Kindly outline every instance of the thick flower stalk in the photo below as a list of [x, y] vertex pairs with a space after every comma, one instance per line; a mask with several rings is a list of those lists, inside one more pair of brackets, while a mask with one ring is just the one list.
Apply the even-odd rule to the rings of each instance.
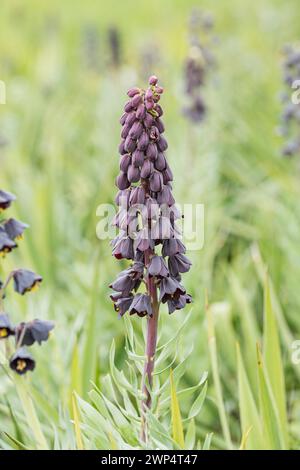
[[194, 9], [190, 17], [189, 26], [190, 45], [188, 55], [184, 67], [185, 89], [187, 95], [188, 101], [187, 105], [183, 109], [183, 114], [191, 121], [195, 123], [202, 122], [205, 117], [207, 109], [203, 95], [203, 88], [206, 82], [206, 77], [208, 71], [214, 63], [214, 60], [208, 42], [209, 33], [213, 26], [213, 22], [211, 16], [200, 11], [202, 10]]
[[300, 80], [300, 50], [291, 46], [287, 46], [285, 49], [285, 59], [283, 65], [283, 71], [284, 81], [289, 90], [282, 94], [283, 110], [281, 117], [281, 124], [280, 131], [281, 135], [285, 137], [286, 141], [282, 150], [282, 154], [287, 157], [291, 157], [296, 154], [300, 154], [300, 97], [299, 92], [295, 92], [295, 100], [292, 99], [292, 94], [295, 89], [295, 85], [299, 91], [299, 87], [296, 82]]
[[121, 135], [122, 139], [119, 149], [120, 157], [120, 172], [115, 182], [119, 190], [115, 200], [119, 208], [114, 223], [119, 229], [119, 233], [112, 243], [114, 256], [118, 259], [127, 259], [131, 261], [131, 265], [119, 274], [117, 278], [110, 286], [115, 292], [111, 295], [116, 310], [122, 317], [126, 312], [147, 318], [146, 356], [143, 381], [144, 400], [142, 406], [143, 413], [151, 406], [151, 389], [157, 338], [157, 329], [160, 303], [167, 304], [169, 313], [183, 308], [192, 301], [181, 282], [181, 275], [190, 269], [191, 263], [185, 255], [185, 248], [176, 222], [181, 216], [176, 206], [172, 191], [173, 175], [165, 155], [168, 145], [163, 133], [165, 129], [162, 120], [163, 111], [159, 103], [163, 90], [157, 83], [158, 79], [154, 76], [150, 76], [148, 89], [133, 88], [128, 91], [129, 101], [125, 104], [124, 113], [120, 120], [122, 127]]
[[[23, 322], [13, 327], [9, 316], [4, 309], [4, 302], [10, 282], [13, 282], [15, 292], [21, 295], [23, 295], [37, 288], [42, 281], [42, 277], [27, 269], [15, 269], [8, 274], [5, 281], [0, 281], [0, 341], [6, 341], [7, 345], [6, 350], [9, 355], [8, 360], [10, 368], [19, 375], [23, 375], [28, 371], [33, 371], [35, 367], [35, 361], [29, 352], [26, 347], [32, 346], [36, 342], [40, 344], [48, 339], [50, 331], [54, 328], [53, 323], [36, 319], [29, 322]], [[7, 219], [3, 218], [0, 222], [0, 255], [4, 257], [19, 245], [16, 244], [22, 237], [24, 232], [28, 225], [12, 218]], [[10, 193], [0, 190], [0, 212], [5, 212], [16, 198]], [[11, 338], [14, 338], [14, 351], [11, 356]]]

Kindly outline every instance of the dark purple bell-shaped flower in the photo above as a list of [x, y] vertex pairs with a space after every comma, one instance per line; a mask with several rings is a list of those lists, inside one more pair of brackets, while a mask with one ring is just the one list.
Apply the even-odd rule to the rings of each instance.
[[160, 285], [160, 295], [159, 300], [163, 302], [164, 303], [174, 298], [179, 298], [179, 296], [185, 294], [186, 292], [183, 286], [175, 279], [169, 276], [162, 279]]
[[0, 340], [3, 339], [5, 339], [10, 336], [15, 334], [15, 330], [11, 324], [8, 314], [3, 313], [1, 314], [0, 315]]
[[129, 202], [130, 202], [130, 206], [138, 205], [142, 205], [143, 206], [145, 202], [145, 196], [146, 196], [144, 188], [140, 187], [136, 187], [132, 189]]
[[186, 250], [184, 245], [183, 244], [180, 239], [176, 238], [170, 238], [172, 239], [164, 240], [163, 245], [162, 252], [163, 256], [172, 256], [177, 254], [181, 254], [185, 253]]
[[169, 276], [169, 272], [166, 265], [163, 257], [161, 256], [156, 255], [151, 258], [149, 265], [148, 270], [149, 275], [153, 277], [154, 276], [158, 278], [161, 278]]
[[35, 368], [35, 362], [33, 358], [30, 353], [29, 353], [25, 347], [21, 347], [23, 348], [18, 349], [14, 355], [10, 358], [10, 363], [9, 361], [10, 368], [16, 372], [17, 374], [22, 375], [26, 374], [29, 371], [33, 371]]
[[22, 295], [23, 295], [28, 292], [36, 290], [39, 286], [42, 281], [42, 277], [39, 275], [29, 270], [23, 269], [19, 269], [13, 272], [14, 287], [15, 291]]
[[149, 295], [145, 294], [137, 293], [139, 294], [136, 294], [133, 300], [129, 309], [129, 312], [131, 315], [136, 313], [138, 316], [142, 317], [148, 315], [148, 316], [152, 316], [151, 300]]
[[3, 190], [0, 190], [0, 212], [4, 211], [5, 210], [10, 207], [11, 203], [17, 198], [11, 193], [7, 192]]
[[4, 256], [8, 253], [12, 251], [17, 246], [15, 242], [12, 240], [10, 238], [5, 230], [1, 225], [0, 228], [0, 256]]
[[183, 309], [186, 305], [192, 302], [192, 299], [190, 295], [186, 294], [182, 295], [180, 295], [179, 298], [172, 298], [167, 301], [169, 313], [170, 314], [177, 310]]
[[178, 254], [169, 257], [168, 261], [168, 265], [170, 273], [172, 276], [176, 276], [180, 273], [183, 273], [188, 272], [191, 266], [191, 263], [187, 257], [183, 254], [178, 253]]
[[128, 237], [123, 237], [119, 239], [113, 249], [113, 255], [118, 259], [123, 259], [121, 258], [129, 259], [134, 259], [133, 241], [130, 237], [126, 236]]
[[54, 327], [53, 322], [36, 319], [32, 321], [27, 323], [22, 322], [17, 326], [15, 331], [16, 337], [16, 344], [19, 346], [31, 346], [36, 342], [40, 345], [43, 341], [47, 341], [49, 337], [50, 332]]
[[9, 219], [3, 223], [3, 227], [7, 234], [10, 239], [13, 240], [22, 238], [24, 230], [29, 227], [28, 226], [28, 225], [17, 220], [12, 218]]
[[130, 275], [129, 271], [125, 270], [119, 274], [117, 278], [110, 286], [114, 291], [120, 292], [125, 295], [126, 294], [128, 294], [135, 288], [136, 284], [136, 280], [133, 279]]
[[132, 294], [129, 294], [128, 297], [124, 297], [122, 293], [116, 293], [118, 294], [113, 294], [110, 296], [114, 303], [114, 307], [116, 312], [119, 313], [119, 317], [122, 317], [129, 309], [134, 297], [133, 296]]
[[145, 252], [145, 251], [153, 248], [154, 246], [154, 242], [151, 238], [149, 229], [146, 227], [144, 228], [138, 232], [137, 237], [135, 241], [135, 247], [140, 251]]

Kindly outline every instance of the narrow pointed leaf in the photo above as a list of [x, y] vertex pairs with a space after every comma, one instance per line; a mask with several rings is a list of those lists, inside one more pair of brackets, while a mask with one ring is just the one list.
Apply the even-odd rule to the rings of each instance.
[[170, 374], [171, 396], [171, 404], [172, 426], [173, 440], [182, 448], [184, 448], [184, 441], [183, 426], [181, 416], [180, 409], [176, 392], [173, 375], [173, 371], [171, 369]]
[[237, 356], [238, 378], [239, 408], [240, 412], [241, 426], [243, 436], [250, 430], [246, 443], [246, 449], [251, 450], [258, 450], [264, 448], [264, 442], [261, 423], [260, 421], [259, 414], [249, 383], [241, 355], [239, 345], [237, 345]]
[[276, 320], [272, 305], [269, 285], [268, 278], [266, 278], [264, 298], [264, 333], [263, 344], [264, 362], [272, 390], [276, 403], [279, 415], [280, 423], [285, 444], [286, 449], [288, 445], [287, 423], [286, 404], [285, 383], [278, 330]]

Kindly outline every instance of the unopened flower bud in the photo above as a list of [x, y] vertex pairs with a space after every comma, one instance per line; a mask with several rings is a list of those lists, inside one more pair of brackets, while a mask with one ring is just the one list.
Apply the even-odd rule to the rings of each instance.
[[140, 89], [136, 87], [129, 89], [127, 93], [127, 95], [131, 98], [140, 93]]
[[122, 172], [118, 175], [116, 182], [117, 187], [121, 190], [123, 190], [129, 187], [130, 185], [130, 183], [128, 179], [126, 174]]
[[125, 154], [121, 156], [120, 161], [120, 170], [124, 173], [126, 173], [130, 164], [131, 164], [131, 158], [130, 154]]
[[148, 178], [151, 174], [153, 170], [153, 166], [152, 162], [148, 159], [145, 159], [145, 160], [141, 169], [141, 177], [145, 179], [146, 178]]
[[140, 172], [139, 168], [138, 168], [131, 164], [128, 169], [127, 176], [130, 183], [135, 183], [139, 181], [140, 177]]
[[155, 86], [157, 84], [158, 80], [158, 78], [154, 75], [152, 75], [149, 79], [149, 84], [153, 86]]

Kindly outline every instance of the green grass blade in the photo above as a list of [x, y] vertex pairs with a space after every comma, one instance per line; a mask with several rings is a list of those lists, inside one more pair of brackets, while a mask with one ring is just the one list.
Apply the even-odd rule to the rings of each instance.
[[260, 403], [260, 410], [263, 426], [263, 430], [266, 442], [264, 449], [269, 450], [282, 450], [285, 448], [283, 435], [280, 424], [279, 415], [274, 396], [264, 367], [261, 352], [257, 347], [258, 365], [259, 391]]
[[170, 374], [171, 396], [171, 404], [172, 426], [173, 440], [181, 447], [179, 448], [184, 448], [184, 437], [182, 420], [180, 410], [179, 404], [176, 392], [173, 375], [173, 371], [171, 369]]
[[245, 436], [248, 432], [250, 430], [244, 447], [248, 450], [258, 450], [264, 448], [264, 441], [262, 432], [262, 428], [257, 407], [250, 387], [249, 382], [242, 358], [239, 345], [237, 343], [237, 357], [238, 387], [239, 405], [242, 435]]
[[81, 433], [80, 422], [79, 414], [76, 397], [74, 393], [73, 392], [72, 399], [72, 406], [74, 425], [76, 441], [76, 445], [78, 450], [84, 450], [84, 447]]
[[284, 443], [286, 449], [288, 446], [287, 416], [286, 409], [286, 401], [285, 384], [283, 368], [277, 324], [274, 312], [273, 311], [268, 278], [266, 278], [264, 297], [264, 327], [263, 348], [264, 362], [272, 391], [277, 406]]
[[191, 450], [194, 448], [196, 437], [196, 428], [194, 419], [191, 419], [188, 426], [185, 437], [185, 449]]
[[212, 370], [216, 396], [217, 398], [217, 403], [221, 424], [224, 436], [228, 449], [232, 449], [232, 444], [229, 427], [224, 404], [222, 390], [221, 381], [218, 364], [217, 354], [217, 350], [215, 332], [213, 320], [211, 310], [206, 298], [206, 309], [208, 325], [208, 341], [211, 363]]
[[27, 421], [28, 425], [31, 430], [35, 440], [37, 450], [48, 450], [49, 448], [43, 432], [32, 400], [30, 396], [28, 387], [23, 377], [15, 376], [14, 381]]
[[74, 391], [80, 396], [82, 393], [82, 380], [81, 382], [82, 377], [80, 373], [80, 367], [79, 352], [77, 340], [74, 345], [72, 356], [71, 367], [71, 380], [69, 392], [69, 405], [70, 411], [73, 411], [73, 395]]
[[83, 361], [81, 365], [82, 375], [82, 389], [83, 397], [86, 398], [91, 387], [91, 382], [95, 382], [97, 353], [97, 340], [98, 332], [96, 326], [98, 322], [96, 321], [97, 305], [100, 265], [99, 256], [96, 255], [91, 295], [90, 307], [86, 323], [87, 327], [83, 356]]

